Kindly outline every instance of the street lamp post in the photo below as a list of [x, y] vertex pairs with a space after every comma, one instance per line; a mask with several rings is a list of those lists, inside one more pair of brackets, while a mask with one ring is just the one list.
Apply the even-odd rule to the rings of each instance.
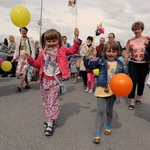
[[42, 14], [43, 4], [43, 0], [41, 0], [41, 6], [40, 19], [38, 22], [39, 27], [40, 27], [39, 39], [39, 41], [41, 37], [42, 25]]

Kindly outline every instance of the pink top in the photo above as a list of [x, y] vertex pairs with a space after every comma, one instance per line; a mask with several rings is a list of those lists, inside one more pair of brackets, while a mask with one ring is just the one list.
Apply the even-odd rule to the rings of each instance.
[[128, 40], [127, 42], [127, 46], [129, 46], [129, 49], [131, 53], [130, 60], [131, 61], [138, 63], [142, 63], [146, 62], [144, 56], [146, 44], [147, 39], [148, 40], [150, 40], [150, 37], [146, 36], [145, 37], [137, 38], [135, 38], [135, 37]]

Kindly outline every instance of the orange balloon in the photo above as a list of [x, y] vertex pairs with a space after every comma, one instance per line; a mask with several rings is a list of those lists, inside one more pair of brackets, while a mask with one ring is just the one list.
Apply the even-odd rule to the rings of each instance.
[[112, 91], [114, 94], [115, 95], [121, 97], [127, 96], [131, 91], [133, 86], [133, 84], [131, 78], [127, 75], [123, 73], [119, 73], [115, 75], [115, 77], [114, 75], [110, 81], [110, 87]]

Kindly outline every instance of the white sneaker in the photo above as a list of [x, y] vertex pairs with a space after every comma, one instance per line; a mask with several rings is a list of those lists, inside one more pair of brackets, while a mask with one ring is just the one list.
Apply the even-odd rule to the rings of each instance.
[[82, 77], [78, 76], [78, 80], [79, 79]]
[[91, 88], [88, 92], [89, 94], [93, 93], [93, 90]]
[[86, 94], [89, 90], [89, 88], [86, 88], [85, 90]]

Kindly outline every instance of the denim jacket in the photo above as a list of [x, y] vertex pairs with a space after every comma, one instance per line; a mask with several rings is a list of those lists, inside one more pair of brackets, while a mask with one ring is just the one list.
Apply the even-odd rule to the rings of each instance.
[[[84, 64], [85, 68], [92, 69], [96, 69], [96, 68], [100, 70], [100, 72], [98, 76], [97, 77], [97, 81], [96, 86], [100, 86], [105, 87], [108, 85], [108, 77], [107, 72], [108, 68], [107, 70], [108, 66], [108, 61], [106, 57], [104, 56], [100, 59], [99, 59], [92, 61], [90, 59], [86, 59], [84, 60]], [[120, 73], [124, 73], [124, 64], [119, 60], [117, 60], [117, 66], [116, 73], [114, 74]]]

